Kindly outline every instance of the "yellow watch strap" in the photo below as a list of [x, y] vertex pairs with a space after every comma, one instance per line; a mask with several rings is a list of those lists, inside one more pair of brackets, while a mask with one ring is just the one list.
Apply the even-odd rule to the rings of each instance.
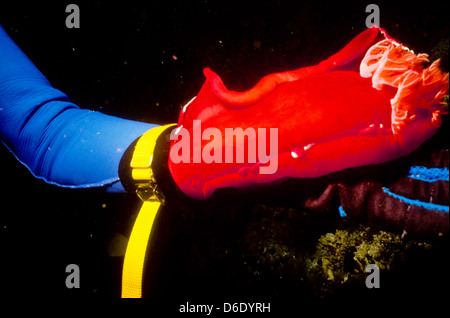
[[132, 169], [132, 177], [136, 184], [137, 188], [136, 192], [143, 202], [142, 206], [135, 221], [128, 243], [124, 260], [122, 276], [122, 298], [142, 298], [142, 278], [146, 254], [152, 227], [161, 203], [153, 192], [154, 183], [151, 165], [156, 142], [161, 133], [171, 126], [175, 127], [175, 124], [171, 124], [154, 128], [146, 132], [137, 142], [130, 165]]
[[122, 280], [122, 298], [142, 298], [142, 278], [146, 252], [150, 234], [153, 224], [161, 203], [158, 201], [144, 201], [137, 217], [130, 236], [125, 255], [123, 267]]

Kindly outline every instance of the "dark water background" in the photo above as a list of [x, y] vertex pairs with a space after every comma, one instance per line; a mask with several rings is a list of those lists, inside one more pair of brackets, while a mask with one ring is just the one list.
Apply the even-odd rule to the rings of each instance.
[[[0, 23], [55, 87], [63, 91], [79, 106], [130, 119], [162, 124], [176, 121], [181, 107], [197, 93], [204, 81], [202, 69], [209, 66], [220, 74], [229, 88], [239, 90], [250, 89], [263, 75], [318, 63], [340, 49], [351, 39], [365, 29], [366, 7], [369, 1], [245, 1], [241, 0], [217, 1], [79, 1], [0, 2]], [[130, 219], [129, 215], [138, 210], [139, 202], [133, 195], [109, 195], [96, 191], [58, 189], [35, 179], [2, 146], [0, 150], [2, 184], [0, 222], [0, 264], [0, 292], [29, 297], [88, 296], [119, 296], [121, 258], [108, 256], [108, 243]], [[449, 24], [447, 4], [443, 1], [376, 1], [380, 8], [381, 25], [390, 35], [416, 52], [425, 52], [444, 59], [444, 66], [448, 68], [448, 51], [442, 49], [442, 41], [448, 40]], [[207, 248], [196, 252], [210, 283], [205, 293], [220, 295], [224, 278], [237, 269], [220, 265], [220, 259], [213, 262], [220, 270], [213, 270], [200, 260], [208, 257]], [[188, 277], [179, 288], [188, 294], [201, 270], [194, 270], [195, 262], [188, 266], [172, 264], [177, 277]], [[81, 271], [81, 289], [69, 291], [65, 286], [65, 266], [71, 263], [79, 264]], [[72, 2], [80, 5], [81, 29], [66, 29], [66, 5]], [[252, 294], [252, 279], [244, 276], [240, 282]], [[214, 240], [214, 235], [208, 232], [206, 221], [204, 241]], [[280, 291], [267, 289], [267, 297], [279, 295]], [[426, 287], [441, 288], [438, 281]], [[201, 225], [194, 229], [201, 233]]]

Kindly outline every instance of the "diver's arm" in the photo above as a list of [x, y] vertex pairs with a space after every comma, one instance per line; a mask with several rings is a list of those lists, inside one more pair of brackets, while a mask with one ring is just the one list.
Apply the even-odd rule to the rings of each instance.
[[18, 159], [22, 163], [30, 170], [33, 175], [50, 183], [65, 187], [77, 188], [104, 187], [111, 191], [124, 191], [118, 177], [118, 166], [124, 152], [134, 140], [156, 125], [127, 120], [80, 108], [71, 102], [65, 94], [51, 86], [48, 81], [9, 37], [0, 25], [0, 139]]

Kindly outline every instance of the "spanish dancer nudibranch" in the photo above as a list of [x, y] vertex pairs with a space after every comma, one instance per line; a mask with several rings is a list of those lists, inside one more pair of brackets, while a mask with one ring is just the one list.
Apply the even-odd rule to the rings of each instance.
[[[426, 68], [427, 54], [416, 54], [387, 35], [383, 28], [373, 27], [361, 33], [336, 54], [316, 65], [295, 70], [267, 75], [248, 91], [238, 92], [227, 89], [219, 76], [207, 67], [204, 71], [206, 80], [198, 95], [181, 111], [178, 126], [188, 130], [193, 144], [193, 121], [201, 121], [202, 129], [212, 128], [219, 129], [224, 139], [226, 128], [239, 128], [243, 129], [278, 128], [278, 147], [273, 159], [277, 161], [278, 165], [275, 173], [261, 174], [258, 168], [268, 163], [258, 161], [241, 163], [220, 161], [211, 163], [194, 162], [192, 149], [189, 162], [177, 163], [169, 159], [169, 167], [176, 183], [185, 194], [196, 199], [207, 199], [217, 188], [232, 187], [237, 188], [289, 178], [313, 178], [349, 168], [390, 161], [410, 153], [435, 134], [441, 124], [441, 116], [447, 112], [442, 99], [448, 92], [448, 74], [439, 70], [439, 59]], [[242, 147], [245, 139], [234, 141], [234, 148]], [[173, 149], [180, 138], [175, 134], [171, 143]], [[202, 139], [201, 150], [211, 141]], [[226, 144], [223, 139], [222, 145], [224, 154]], [[243, 147], [247, 159], [249, 150]]]

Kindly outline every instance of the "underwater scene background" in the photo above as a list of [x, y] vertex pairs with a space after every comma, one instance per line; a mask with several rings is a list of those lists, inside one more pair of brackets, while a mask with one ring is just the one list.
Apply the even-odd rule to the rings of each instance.
[[[181, 108], [197, 93], [204, 81], [203, 68], [209, 67], [219, 74], [231, 90], [248, 90], [264, 75], [315, 64], [341, 49], [348, 41], [365, 29], [367, 1], [208, 1], [81, 1], [1, 2], [0, 7], [0, 23], [13, 39], [55, 87], [65, 92], [78, 106], [125, 118], [160, 124], [176, 122]], [[301, 193], [301, 186], [293, 190], [290, 183], [288, 191], [281, 186], [226, 202], [177, 202], [168, 205], [157, 221], [151, 268], [146, 271], [144, 290], [148, 296], [173, 299], [257, 299], [292, 304], [311, 300], [374, 301], [395, 299], [400, 302], [426, 298], [438, 303], [449, 294], [441, 291], [448, 283], [448, 238], [406, 237], [392, 229], [343, 217], [334, 211], [315, 214], [296, 205], [295, 192]], [[73, 190], [54, 187], [34, 178], [4, 147], [0, 147], [2, 174], [2, 205], [0, 215], [0, 293], [31, 297], [119, 297], [123, 256], [129, 234], [140, 203], [135, 194], [107, 194], [99, 190]], [[405, 1], [377, 1], [380, 11], [380, 25], [394, 38], [416, 52], [429, 53], [431, 61], [441, 57], [443, 70], [448, 71], [449, 13], [444, 1], [411, 2]], [[366, 289], [364, 267], [375, 262], [381, 269], [381, 289]], [[67, 289], [65, 284], [67, 264], [78, 264], [81, 275], [81, 289]], [[448, 117], [437, 134], [422, 151], [448, 147]], [[72, 2], [80, 7], [80, 29], [67, 29], [65, 7]]]

